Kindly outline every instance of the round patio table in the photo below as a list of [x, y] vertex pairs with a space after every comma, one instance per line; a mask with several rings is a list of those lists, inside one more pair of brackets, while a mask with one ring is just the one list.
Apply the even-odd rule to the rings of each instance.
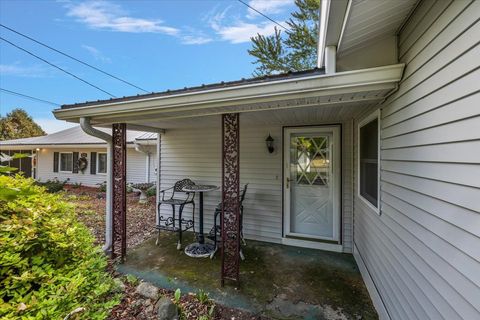
[[199, 207], [199, 216], [200, 220], [199, 233], [197, 238], [198, 242], [190, 244], [185, 248], [185, 252], [188, 256], [198, 258], [202, 258], [209, 257], [211, 253], [215, 250], [215, 245], [211, 243], [206, 243], [205, 240], [203, 228], [203, 196], [204, 192], [208, 192], [213, 191], [219, 189], [219, 187], [212, 185], [192, 185], [181, 189], [185, 192], [192, 192], [199, 193], [200, 204]]

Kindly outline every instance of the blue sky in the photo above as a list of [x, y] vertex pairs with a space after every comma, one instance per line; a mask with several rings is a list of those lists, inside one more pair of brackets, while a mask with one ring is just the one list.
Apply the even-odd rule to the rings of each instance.
[[[211, 0], [106, 1], [25, 1], [1, 0], [0, 5], [0, 23], [21, 32], [150, 91], [159, 91], [215, 82], [232, 80], [251, 76], [254, 69], [253, 60], [246, 51], [251, 47], [249, 38], [257, 33], [272, 34], [274, 24], [235, 0], [215, 1]], [[109, 98], [106, 94], [84, 84], [0, 40], [0, 87], [62, 104]], [[79, 76], [117, 96], [133, 95], [142, 92], [81, 65], [0, 27], [0, 36]], [[55, 107], [0, 92], [0, 115], [4, 115], [15, 107], [23, 107], [49, 133], [68, 127], [66, 123], [55, 120], [51, 112]], [[285, 21], [294, 9], [293, 0], [244, 0], [252, 6], [279, 22]]]

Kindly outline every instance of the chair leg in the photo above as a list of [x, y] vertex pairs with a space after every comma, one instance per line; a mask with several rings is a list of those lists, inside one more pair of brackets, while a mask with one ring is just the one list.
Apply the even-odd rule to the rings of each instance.
[[240, 249], [240, 252], [239, 252], [241, 260], [244, 261], [245, 259], [245, 255], [244, 257], [243, 251], [244, 250]]
[[195, 229], [195, 204], [196, 203], [192, 202], [192, 207], [193, 207], [192, 211], [193, 231], [194, 235], [196, 234]]
[[[158, 246], [160, 238], [160, 228], [158, 228], [157, 238], [155, 244], [157, 246]], [[158, 207], [158, 211], [157, 215], [158, 221], [158, 225], [160, 225], [160, 208], [161, 204], [159, 204]]]
[[245, 247], [246, 246], [246, 242], [244, 238], [243, 231], [243, 206], [241, 207], [240, 218], [240, 235], [241, 245], [242, 243]]
[[179, 224], [178, 235], [177, 250], [181, 250], [182, 246], [182, 214], [184, 206], [185, 205], [181, 205], [179, 208]]

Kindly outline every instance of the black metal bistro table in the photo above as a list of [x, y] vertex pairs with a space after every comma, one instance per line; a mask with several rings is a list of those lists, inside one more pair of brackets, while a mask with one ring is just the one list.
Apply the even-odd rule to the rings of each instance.
[[188, 256], [198, 258], [202, 258], [209, 257], [211, 253], [215, 250], [215, 245], [211, 243], [206, 243], [205, 240], [203, 228], [203, 196], [204, 192], [208, 192], [213, 191], [219, 189], [219, 187], [212, 185], [199, 185], [195, 184], [181, 189], [186, 192], [192, 192], [199, 193], [200, 204], [199, 207], [199, 221], [200, 219], [199, 233], [197, 239], [198, 242], [190, 244], [185, 248], [185, 252]]

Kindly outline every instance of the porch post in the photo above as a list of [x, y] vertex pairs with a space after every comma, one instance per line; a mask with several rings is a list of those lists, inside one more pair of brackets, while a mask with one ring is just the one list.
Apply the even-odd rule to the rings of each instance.
[[126, 255], [126, 124], [124, 123], [112, 124], [112, 161], [113, 159], [112, 176], [113, 197], [112, 206], [112, 224], [113, 228], [112, 237], [112, 258], [119, 256], [122, 261], [123, 261]]
[[240, 189], [239, 182], [240, 182], [239, 173], [239, 113], [231, 114], [222, 114], [222, 212], [221, 216], [222, 234], [222, 244], [221, 248], [222, 266], [221, 281], [223, 287], [225, 279], [239, 281], [240, 243], [240, 214], [239, 197]]

